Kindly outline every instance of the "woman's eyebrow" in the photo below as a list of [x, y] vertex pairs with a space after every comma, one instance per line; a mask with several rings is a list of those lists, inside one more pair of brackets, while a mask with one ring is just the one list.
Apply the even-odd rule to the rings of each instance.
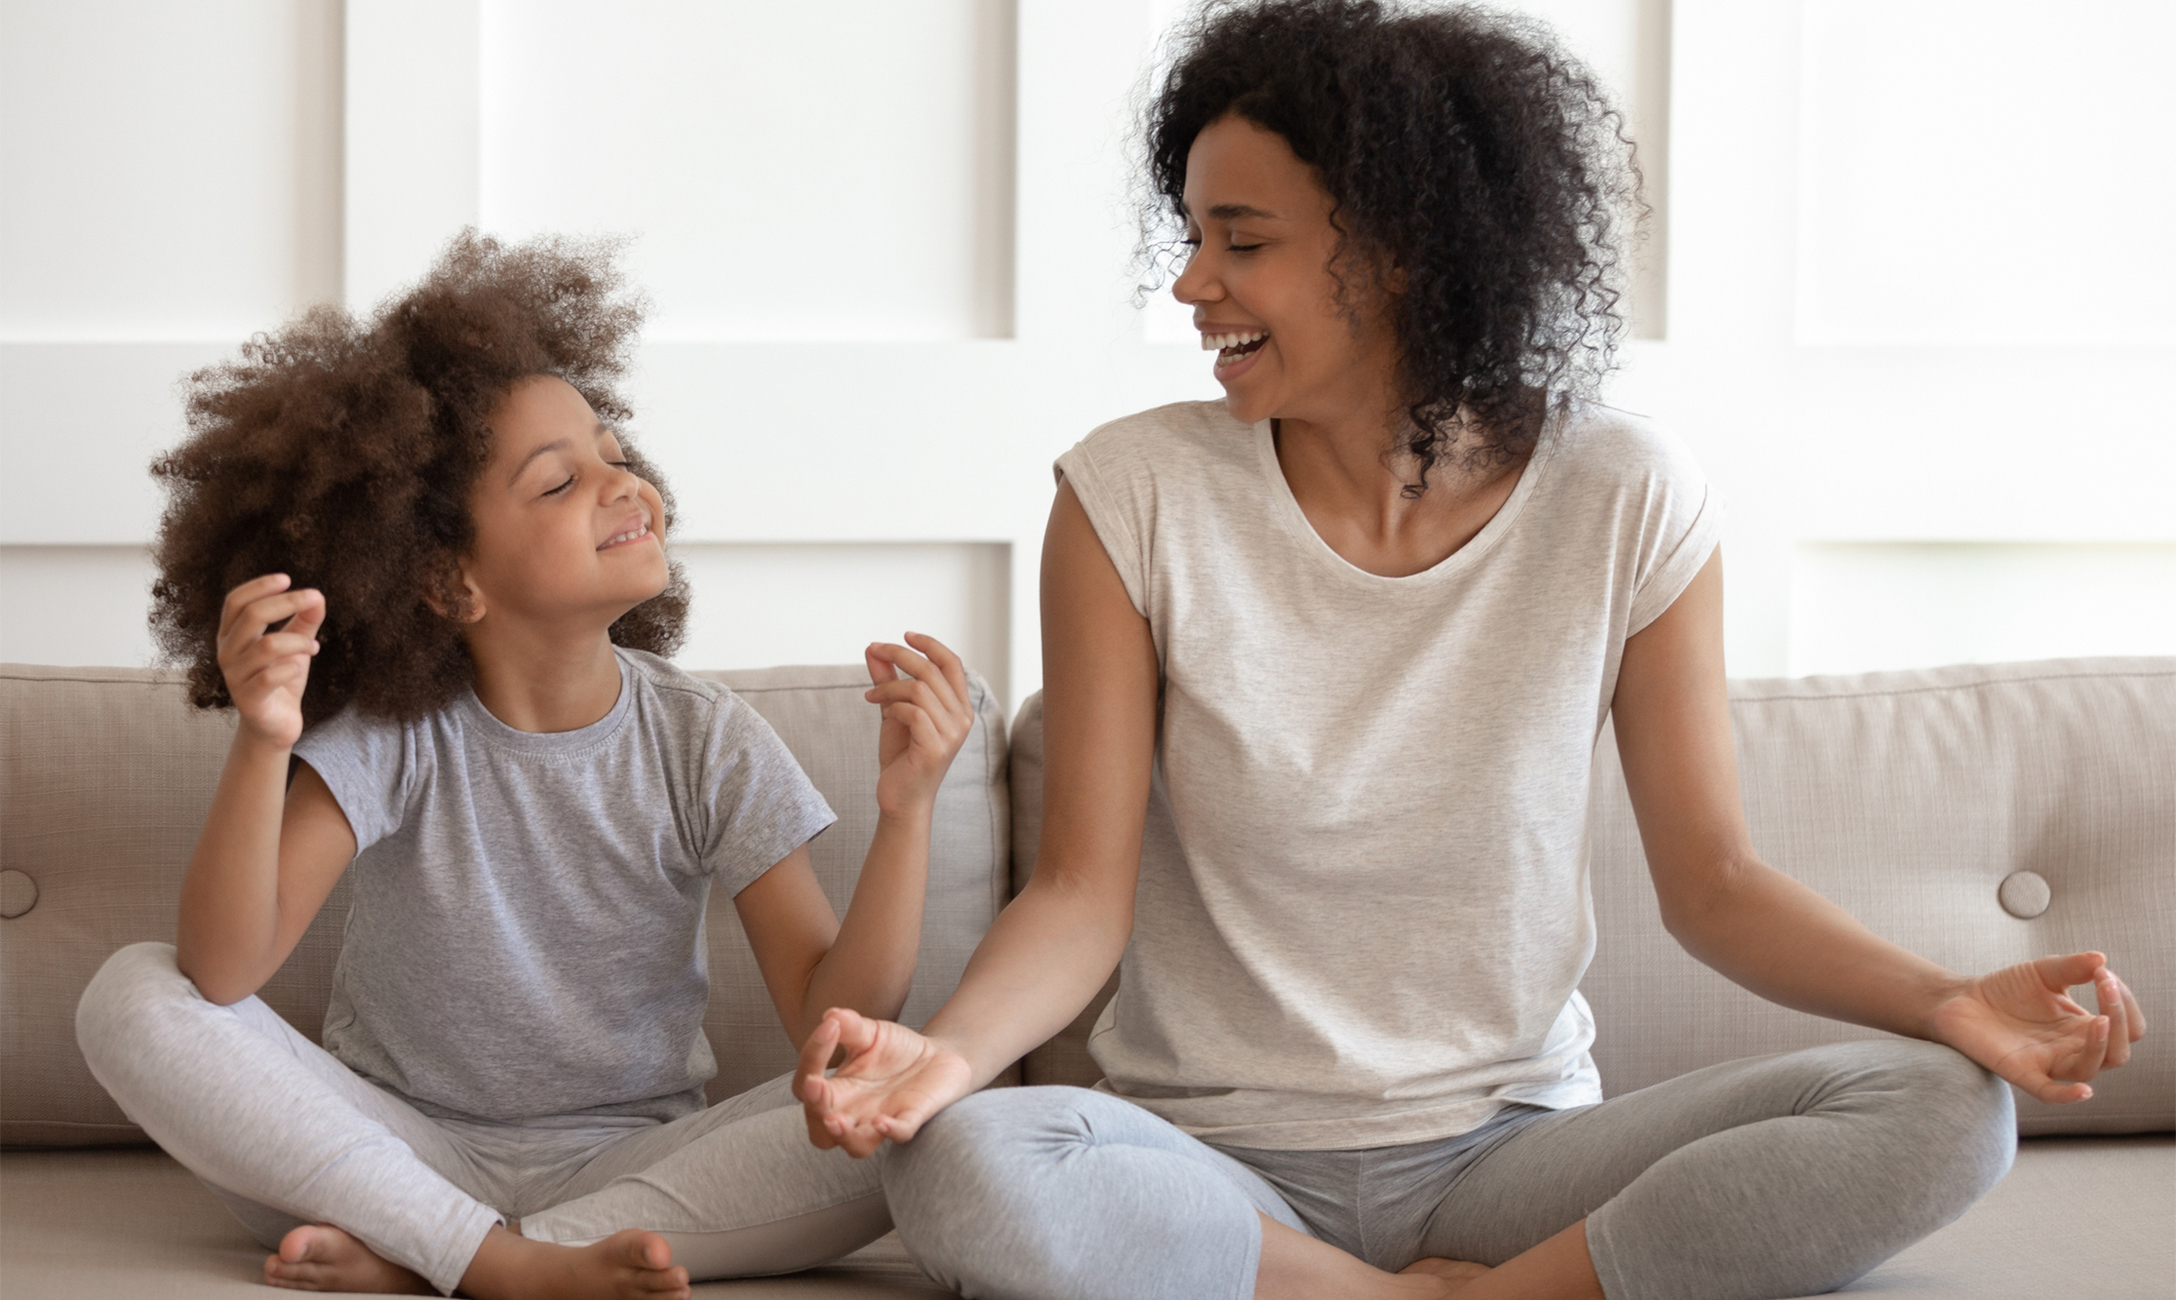
[[1247, 219], [1279, 219], [1278, 214], [1246, 204], [1226, 203], [1211, 206], [1207, 215], [1213, 219], [1223, 221]]

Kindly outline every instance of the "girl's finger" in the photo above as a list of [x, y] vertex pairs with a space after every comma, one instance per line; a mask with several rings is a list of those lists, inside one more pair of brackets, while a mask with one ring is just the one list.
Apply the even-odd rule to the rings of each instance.
[[877, 648], [899, 670], [930, 687], [945, 702], [948, 709], [956, 706], [959, 698], [942, 670], [917, 651], [907, 646], [880, 642]]
[[949, 747], [926, 711], [912, 704], [898, 703], [886, 707], [885, 716], [888, 720], [906, 727], [914, 747], [938, 754], [946, 754]]
[[964, 705], [971, 699], [965, 667], [961, 657], [939, 640], [926, 634], [910, 632], [905, 635], [909, 644], [926, 655], [941, 669], [948, 682], [953, 685], [958, 699]]
[[268, 627], [289, 619], [308, 606], [319, 601], [320, 597], [313, 589], [300, 592], [279, 592], [249, 602], [236, 611], [232, 619], [225, 621], [220, 636], [222, 649], [239, 649], [262, 634]]
[[880, 647], [878, 643], [872, 643], [865, 647], [864, 653], [866, 666], [873, 684], [881, 684], [896, 680], [899, 674], [892, 664], [878, 653]]
[[230, 624], [248, 604], [262, 596], [282, 590], [292, 581], [288, 574], [275, 573], [261, 576], [239, 585], [228, 592], [223, 602], [219, 636], [224, 636]]

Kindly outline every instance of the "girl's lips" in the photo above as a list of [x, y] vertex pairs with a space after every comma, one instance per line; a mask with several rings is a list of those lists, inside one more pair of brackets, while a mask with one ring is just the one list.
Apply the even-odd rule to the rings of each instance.
[[654, 536], [646, 523], [635, 529], [620, 533], [609, 539], [597, 548], [600, 551], [608, 550], [652, 540]]

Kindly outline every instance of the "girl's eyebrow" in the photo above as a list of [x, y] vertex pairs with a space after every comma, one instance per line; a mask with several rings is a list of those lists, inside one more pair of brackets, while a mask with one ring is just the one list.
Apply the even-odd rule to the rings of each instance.
[[[570, 439], [560, 438], [533, 448], [514, 468], [507, 477], [506, 484], [511, 487], [531, 462], [539, 456], [550, 452], [569, 449]], [[594, 427], [594, 437], [603, 437], [610, 436], [612, 431], [599, 420]]]

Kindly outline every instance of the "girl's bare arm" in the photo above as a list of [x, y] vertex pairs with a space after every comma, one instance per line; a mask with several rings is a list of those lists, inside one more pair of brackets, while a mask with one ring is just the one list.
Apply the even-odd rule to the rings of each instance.
[[907, 645], [879, 643], [864, 652], [873, 684], [866, 697], [884, 710], [879, 740], [878, 823], [843, 922], [838, 921], [817, 880], [805, 845], [735, 895], [735, 904], [782, 1023], [797, 1046], [805, 1042], [826, 1011], [836, 1006], [878, 1018], [896, 1017], [908, 997], [919, 948], [935, 799], [945, 773], [975, 721], [965, 667], [957, 655], [935, 638], [909, 632]]
[[[865, 1156], [886, 1138], [907, 1139], [933, 1113], [980, 1085], [1065, 1026], [1091, 1000], [1114, 968], [1129, 936], [1155, 741], [1159, 672], [1152, 638], [1070, 487], [1061, 485], [1046, 534], [1042, 574], [1045, 751], [1044, 820], [1035, 875], [982, 940], [953, 996], [920, 1034], [891, 1023], [837, 1013], [828, 1016], [804, 1046], [799, 1087], [815, 1142]], [[840, 1047], [848, 1060], [828, 1079], [824, 1067]]]
[[228, 595], [220, 632], [220, 659], [240, 721], [212, 803], [182, 884], [177, 949], [178, 966], [212, 1002], [227, 1004], [252, 995], [282, 964], [355, 854], [355, 840], [344, 815], [319, 775], [303, 764], [288, 783], [292, 749], [302, 730], [301, 700], [324, 611], [323, 597], [315, 591], [289, 591], [285, 575], [268, 575], [240, 586]]

